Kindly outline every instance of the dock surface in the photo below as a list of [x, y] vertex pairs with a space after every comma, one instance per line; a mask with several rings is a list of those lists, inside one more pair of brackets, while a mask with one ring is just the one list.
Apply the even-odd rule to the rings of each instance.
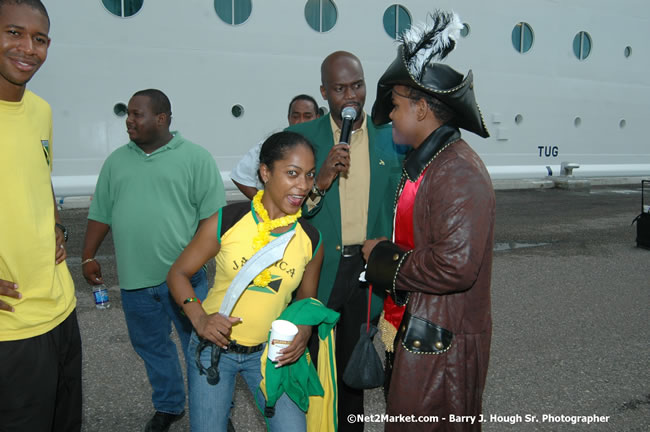
[[[493, 335], [488, 379], [484, 396], [483, 431], [529, 430], [556, 431], [650, 431], [650, 251], [635, 246], [636, 227], [630, 224], [640, 211], [641, 185], [615, 185], [574, 191], [554, 189], [498, 190], [492, 290]], [[83, 340], [84, 432], [140, 431], [153, 413], [149, 386], [143, 364], [130, 345], [121, 307], [112, 241], [109, 235], [97, 254], [109, 290], [111, 309], [103, 311], [95, 310], [91, 290], [81, 275], [80, 254], [86, 225], [87, 209], [62, 209], [61, 217], [71, 234], [68, 246], [68, 264], [75, 280], [78, 303], [77, 310]], [[240, 382], [236, 391], [233, 421], [237, 431], [264, 431], [264, 423], [245, 387]], [[384, 414], [383, 394], [379, 388], [368, 392], [366, 415]], [[172, 426], [172, 431], [189, 431], [187, 416]], [[383, 431], [383, 422], [366, 422], [366, 431]], [[600, 421], [586, 424], [581, 416], [598, 416]]]

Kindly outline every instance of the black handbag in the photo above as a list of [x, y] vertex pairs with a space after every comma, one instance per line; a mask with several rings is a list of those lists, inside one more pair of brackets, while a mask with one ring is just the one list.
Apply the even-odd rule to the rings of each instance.
[[372, 339], [378, 330], [376, 326], [370, 324], [370, 312], [372, 289], [372, 285], [370, 285], [368, 296], [368, 303], [367, 322], [362, 324], [360, 328], [360, 336], [359, 340], [354, 348], [343, 375], [343, 382], [350, 387], [357, 389], [370, 389], [379, 387], [384, 384], [384, 372], [381, 360], [373, 344]]

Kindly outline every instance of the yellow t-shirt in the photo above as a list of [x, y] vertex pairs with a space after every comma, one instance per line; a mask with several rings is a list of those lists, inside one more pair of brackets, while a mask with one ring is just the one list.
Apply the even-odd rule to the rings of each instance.
[[3, 301], [13, 306], [14, 312], [0, 311], [0, 341], [25, 339], [46, 333], [64, 321], [76, 305], [73, 281], [65, 262], [55, 266], [55, 234], [54, 203], [51, 186], [51, 138], [52, 132], [51, 109], [49, 103], [27, 90], [20, 102], [0, 101], [0, 202], [2, 206], [0, 213], [0, 279], [16, 282], [22, 295], [21, 299], [2, 297]]
[[[266, 341], [271, 324], [282, 312], [291, 300], [293, 292], [299, 287], [306, 266], [316, 252], [320, 244], [320, 233], [313, 227], [301, 219], [293, 227], [296, 233], [289, 243], [282, 259], [271, 266], [270, 272], [272, 279], [267, 287], [258, 287], [250, 284], [234, 306], [231, 316], [243, 318], [243, 322], [233, 325], [231, 339], [242, 345], [253, 346]], [[216, 272], [214, 284], [202, 305], [208, 314], [217, 313], [227, 290], [232, 280], [248, 259], [253, 256], [252, 238], [257, 234], [257, 221], [249, 202], [231, 204], [220, 210], [219, 216], [220, 220], [219, 229], [221, 248], [216, 257]]]

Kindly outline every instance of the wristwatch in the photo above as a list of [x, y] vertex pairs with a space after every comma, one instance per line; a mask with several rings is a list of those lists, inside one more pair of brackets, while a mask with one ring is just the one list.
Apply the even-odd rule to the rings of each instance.
[[64, 241], [67, 242], [68, 238], [68, 232], [66, 228], [66, 227], [59, 223], [55, 223], [55, 227], [58, 227], [63, 233], [64, 237]]
[[325, 195], [325, 191], [320, 190], [317, 185], [315, 181], [311, 190], [311, 192], [316, 196], [321, 198]]

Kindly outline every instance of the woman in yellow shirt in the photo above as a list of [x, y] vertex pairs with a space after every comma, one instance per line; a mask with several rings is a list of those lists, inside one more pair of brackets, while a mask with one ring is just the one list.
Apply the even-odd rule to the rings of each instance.
[[[269, 137], [261, 147], [259, 175], [265, 186], [252, 201], [232, 204], [223, 208], [202, 225], [194, 238], [171, 268], [167, 280], [171, 293], [191, 321], [194, 328], [187, 354], [188, 364], [190, 421], [193, 432], [227, 430], [236, 374], [240, 373], [260, 406], [264, 406], [264, 398], [259, 388], [261, 379], [260, 360], [272, 321], [278, 317], [295, 295], [296, 300], [315, 296], [323, 257], [319, 232], [300, 217], [302, 204], [312, 188], [315, 172], [314, 148], [303, 136], [292, 132], [280, 132]], [[274, 237], [290, 230], [296, 230], [280, 260], [264, 270], [252, 281], [236, 303], [230, 317], [222, 316], [218, 311], [231, 281], [246, 262]], [[275, 414], [266, 420], [270, 430], [305, 431], [305, 414], [284, 394], [276, 405]], [[203, 264], [214, 257], [216, 262], [215, 282], [202, 305], [195, 298], [189, 279]], [[296, 362], [304, 352], [311, 333], [310, 326], [299, 326], [299, 332], [289, 347], [283, 350], [277, 367]], [[211, 345], [221, 350], [218, 361], [219, 381], [213, 386], [201, 375], [205, 365], [210, 365], [212, 349], [199, 349], [198, 365], [194, 360], [200, 343]]]

